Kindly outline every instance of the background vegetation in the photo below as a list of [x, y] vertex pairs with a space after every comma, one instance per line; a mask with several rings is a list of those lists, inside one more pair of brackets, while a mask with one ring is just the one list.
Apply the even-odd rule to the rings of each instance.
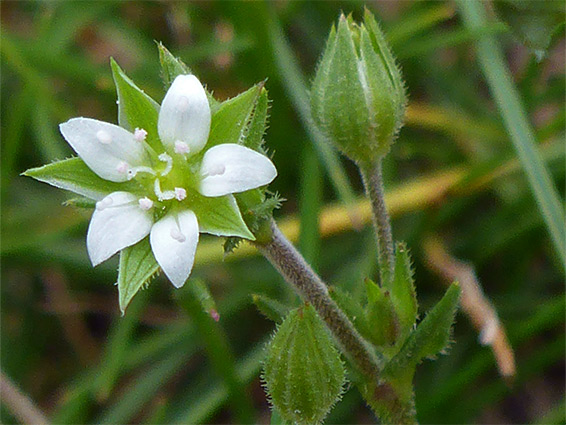
[[[230, 97], [266, 78], [272, 105], [267, 141], [280, 175], [270, 187], [287, 199], [276, 215], [307, 258], [328, 282], [355, 292], [363, 289], [362, 278], [377, 273], [373, 237], [364, 209], [354, 209], [363, 190], [354, 165], [330, 152], [321, 152], [309, 123], [306, 89], [329, 30], [341, 10], [360, 16], [363, 2], [209, 2], [30, 1], [1, 3], [1, 127], [2, 133], [1, 182], [2, 210], [1, 371], [18, 385], [54, 423], [190, 423], [269, 422], [270, 416], [259, 378], [264, 344], [275, 326], [253, 306], [252, 294], [287, 300], [294, 297], [265, 259], [245, 247], [223, 259], [220, 238], [201, 243], [193, 275], [205, 281], [217, 302], [220, 322], [213, 322], [192, 299], [190, 287], [175, 291], [162, 276], [136, 297], [126, 316], [120, 318], [115, 283], [117, 260], [92, 268], [86, 255], [85, 238], [90, 211], [62, 205], [67, 198], [63, 192], [18, 175], [27, 168], [72, 155], [56, 125], [78, 115], [116, 123], [115, 93], [109, 65], [111, 55], [148, 94], [160, 101], [163, 95], [155, 39], [182, 58], [221, 100]], [[403, 70], [411, 100], [407, 123], [385, 163], [389, 206], [392, 210], [394, 238], [407, 241], [414, 258], [421, 309], [426, 310], [441, 296], [446, 282], [431, 269], [431, 237], [441, 241], [448, 252], [472, 265], [507, 330], [516, 355], [517, 373], [513, 382], [501, 380], [491, 350], [478, 344], [477, 333], [463, 314], [458, 315], [450, 355], [422, 365], [416, 376], [418, 417], [422, 423], [564, 423], [565, 314], [563, 268], [475, 55], [474, 44], [486, 33], [496, 37], [504, 48], [508, 64], [545, 163], [564, 199], [564, 24], [554, 36], [546, 57], [540, 62], [514, 36], [510, 28], [493, 18], [478, 30], [467, 29], [453, 2], [367, 2], [382, 23]], [[370, 423], [374, 420], [353, 387], [329, 416], [327, 423]], [[2, 405], [1, 423], [18, 422]]]

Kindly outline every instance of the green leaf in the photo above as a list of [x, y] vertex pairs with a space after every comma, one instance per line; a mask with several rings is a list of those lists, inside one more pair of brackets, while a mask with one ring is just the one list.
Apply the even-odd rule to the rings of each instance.
[[159, 152], [163, 151], [163, 147], [159, 138], [157, 130], [157, 124], [160, 105], [135, 85], [135, 83], [126, 75], [112, 57], [111, 64], [112, 72], [116, 88], [118, 100], [118, 119], [120, 126], [132, 132], [137, 128], [143, 129], [147, 131], [146, 142]]
[[218, 197], [205, 197], [195, 192], [190, 200], [191, 209], [197, 216], [199, 227], [201, 232], [207, 233], [219, 236], [237, 236], [251, 240], [255, 240], [254, 235], [250, 232], [243, 219], [234, 197], [229, 195]]
[[140, 189], [139, 185], [134, 181], [118, 183], [108, 181], [101, 178], [88, 168], [88, 167], [80, 158], [74, 157], [35, 168], [29, 169], [22, 174], [28, 176], [56, 187], [73, 192], [94, 200], [100, 200], [112, 192], [123, 191], [134, 193], [138, 193]]
[[398, 373], [402, 374], [404, 369], [412, 369], [425, 358], [432, 358], [447, 348], [449, 342], [452, 326], [460, 298], [461, 289], [457, 283], [453, 283], [449, 288], [442, 299], [428, 312], [426, 316], [418, 326], [409, 336], [405, 343], [399, 352], [385, 368], [385, 372], [390, 376], [394, 376]]
[[368, 339], [371, 337], [371, 332], [364, 309], [360, 303], [356, 301], [351, 294], [337, 287], [333, 286], [329, 288], [329, 293], [331, 297], [354, 325], [361, 335]]
[[248, 132], [248, 126], [250, 121], [264, 83], [260, 83], [235, 97], [221, 103], [219, 109], [212, 115], [211, 128], [207, 145], [204, 151], [211, 147], [219, 144], [228, 143], [242, 144]]
[[252, 294], [252, 301], [256, 307], [264, 316], [273, 321], [277, 323], [282, 322], [283, 318], [288, 314], [290, 307], [278, 301], [264, 295], [260, 294]]
[[[158, 43], [158, 47], [161, 66], [161, 76], [165, 85], [165, 88], [168, 89], [176, 77], [179, 75], [193, 74], [192, 70], [179, 58], [175, 57], [162, 43]], [[213, 96], [211, 92], [205, 89], [212, 114], [216, 111], [220, 104]]]
[[120, 253], [120, 260], [118, 274], [118, 285], [120, 309], [123, 315], [128, 305], [137, 292], [145, 285], [149, 284], [150, 280], [159, 272], [159, 266], [154, 258], [148, 238], [146, 238], [140, 242], [124, 249]]
[[400, 332], [399, 325], [399, 320], [392, 302], [389, 293], [369, 279], [365, 280], [368, 299], [368, 304], [366, 312], [367, 321], [371, 336], [370, 341], [379, 347], [388, 346], [392, 346], [396, 342]]
[[412, 266], [409, 251], [403, 243], [398, 243], [396, 247], [395, 266], [393, 279], [384, 281], [384, 288], [388, 290], [393, 304], [398, 315], [402, 333], [406, 335], [413, 327], [417, 318], [417, 313], [418, 307]]
[[308, 304], [301, 308], [291, 311], [277, 330], [267, 349], [263, 377], [270, 400], [283, 419], [298, 424], [316, 424], [321, 422], [341, 395], [345, 378], [344, 366], [327, 330], [311, 305]]
[[529, 0], [495, 0], [493, 4], [498, 15], [511, 29], [520, 40], [535, 53], [539, 61], [543, 57], [558, 26], [564, 22], [565, 12], [563, 2], [551, 1]]

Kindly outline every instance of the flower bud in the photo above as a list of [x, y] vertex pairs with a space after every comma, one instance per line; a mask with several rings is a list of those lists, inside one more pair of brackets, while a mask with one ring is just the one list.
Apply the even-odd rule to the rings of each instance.
[[360, 24], [355, 23], [350, 16], [341, 15], [337, 28], [333, 27], [331, 31], [313, 83], [311, 98], [313, 119], [323, 134], [348, 156], [358, 163], [371, 163], [387, 153], [403, 122], [406, 102], [406, 95], [400, 72], [385, 40], [384, 36], [372, 14], [366, 9], [364, 15], [364, 22]]

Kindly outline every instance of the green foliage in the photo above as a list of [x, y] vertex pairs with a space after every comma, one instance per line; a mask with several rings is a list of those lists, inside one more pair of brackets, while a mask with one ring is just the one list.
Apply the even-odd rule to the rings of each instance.
[[457, 283], [453, 283], [450, 287], [442, 299], [428, 312], [426, 316], [413, 332], [409, 336], [399, 352], [388, 364], [386, 368], [386, 373], [390, 376], [403, 375], [405, 370], [411, 370], [425, 358], [433, 358], [440, 353], [444, 352], [449, 344], [452, 326], [460, 298], [461, 289]]
[[125, 314], [126, 309], [129, 304], [136, 293], [150, 282], [159, 273], [159, 267], [152, 253], [148, 238], [146, 238], [138, 243], [125, 249], [120, 252], [120, 259], [117, 284], [119, 293], [119, 304], [122, 314]]
[[387, 289], [390, 295], [391, 301], [399, 318], [400, 329], [403, 336], [406, 336], [413, 328], [417, 318], [418, 307], [412, 266], [409, 251], [403, 243], [397, 243], [396, 250], [394, 274], [393, 279], [385, 279], [383, 287]]
[[270, 400], [283, 419], [298, 424], [320, 424], [341, 394], [345, 378], [344, 366], [328, 332], [316, 313], [313, 307], [307, 304], [301, 308], [291, 311], [277, 330], [267, 349], [263, 377]]
[[389, 293], [369, 279], [366, 279], [366, 288], [368, 300], [368, 304], [366, 310], [366, 317], [371, 336], [370, 341], [375, 345], [379, 347], [389, 348], [395, 344], [399, 338], [400, 328], [399, 319]]
[[79, 158], [71, 158], [38, 167], [30, 169], [21, 174], [62, 189], [67, 190], [94, 200], [100, 200], [112, 192], [121, 191], [127, 191], [133, 193], [140, 193], [139, 187], [134, 181], [121, 183], [110, 182], [99, 177]]
[[258, 310], [267, 318], [277, 323], [281, 323], [290, 310], [290, 307], [277, 300], [261, 294], [252, 294], [252, 301]]

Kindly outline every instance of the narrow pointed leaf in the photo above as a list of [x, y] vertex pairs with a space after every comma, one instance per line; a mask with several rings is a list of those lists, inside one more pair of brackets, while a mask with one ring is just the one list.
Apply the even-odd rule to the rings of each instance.
[[74, 157], [35, 168], [29, 169], [22, 174], [28, 176], [56, 187], [70, 191], [94, 200], [100, 200], [112, 192], [123, 191], [134, 193], [139, 192], [139, 185], [134, 181], [118, 183], [105, 180], [101, 178], [88, 168], [88, 166], [79, 158]]
[[256, 307], [264, 316], [273, 321], [277, 323], [281, 323], [284, 317], [288, 314], [290, 307], [276, 300], [261, 294], [252, 294], [252, 301]]
[[409, 252], [404, 244], [400, 243], [396, 246], [395, 266], [394, 275], [392, 280], [386, 280], [383, 287], [388, 290], [390, 294], [392, 302], [399, 318], [402, 333], [407, 334], [413, 327], [416, 321], [418, 308], [412, 266]]
[[159, 267], [152, 253], [148, 238], [146, 238], [135, 245], [122, 250], [120, 254], [120, 260], [118, 274], [118, 285], [120, 309], [123, 315], [129, 303], [136, 294], [143, 286], [149, 284], [150, 280], [159, 272]]
[[389, 293], [367, 278], [366, 283], [366, 289], [368, 297], [368, 304], [366, 312], [366, 317], [371, 336], [369, 339], [377, 346], [391, 346], [396, 342], [399, 335], [399, 320], [392, 302]]
[[354, 325], [361, 335], [368, 339], [370, 338], [371, 332], [364, 309], [360, 303], [356, 301], [350, 293], [344, 291], [338, 287], [329, 287], [329, 293], [331, 297], [337, 304], [340, 308], [347, 316]]
[[447, 348], [450, 338], [452, 326], [460, 298], [461, 290], [458, 284], [454, 283], [449, 288], [442, 299], [429, 311], [423, 320], [411, 334], [399, 352], [386, 367], [386, 373], [390, 376], [394, 376], [398, 373], [402, 373], [404, 369], [409, 369], [413, 368], [425, 358], [431, 358], [437, 355]]
[[242, 138], [242, 144], [251, 149], [262, 152], [263, 138], [268, 120], [268, 112], [269, 104], [268, 93], [265, 88], [261, 88], [249, 125], [247, 126]]

